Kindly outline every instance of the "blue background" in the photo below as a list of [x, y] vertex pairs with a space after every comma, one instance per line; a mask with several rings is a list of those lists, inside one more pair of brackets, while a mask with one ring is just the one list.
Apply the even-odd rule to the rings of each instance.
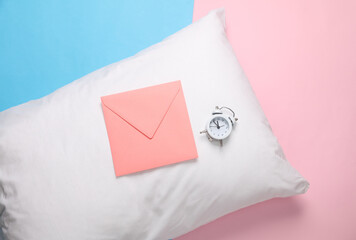
[[127, 57], [155, 43], [191, 23], [193, 10], [193, 0], [103, 0], [99, 1], [89, 0], [61, 0], [33, 0], [29, 1], [21, 0], [0, 0], [0, 111], [27, 101], [45, 96], [58, 88], [99, 68]]
[[[90, 0], [30, 0], [0, 0], [0, 111], [27, 101], [45, 96], [60, 87], [82, 76], [106, 65], [133, 55], [139, 51], [159, 41], [191, 23], [194, 0], [102, 0], [98, 1]], [[0, 239], [2, 239], [1, 228], [0, 230]]]

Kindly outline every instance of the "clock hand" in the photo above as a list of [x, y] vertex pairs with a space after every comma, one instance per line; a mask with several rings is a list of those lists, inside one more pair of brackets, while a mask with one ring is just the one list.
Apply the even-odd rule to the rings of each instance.
[[217, 123], [217, 129], [220, 129], [219, 122], [218, 120]]

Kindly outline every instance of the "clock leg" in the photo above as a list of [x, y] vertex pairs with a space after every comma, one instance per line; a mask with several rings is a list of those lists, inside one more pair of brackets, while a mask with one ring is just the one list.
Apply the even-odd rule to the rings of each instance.
[[220, 142], [220, 146], [223, 146], [223, 140], [219, 140]]

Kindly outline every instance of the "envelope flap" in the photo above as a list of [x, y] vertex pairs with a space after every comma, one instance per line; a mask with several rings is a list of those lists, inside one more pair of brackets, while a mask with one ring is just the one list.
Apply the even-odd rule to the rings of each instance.
[[158, 85], [111, 95], [102, 97], [101, 99], [103, 104], [133, 127], [150, 139], [153, 137], [159, 126], [177, 95], [181, 87], [180, 81], [173, 82]]

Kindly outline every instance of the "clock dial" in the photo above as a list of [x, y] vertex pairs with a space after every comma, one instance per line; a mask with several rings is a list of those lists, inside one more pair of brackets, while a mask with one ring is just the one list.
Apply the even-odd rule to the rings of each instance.
[[227, 119], [223, 117], [218, 116], [216, 117], [215, 117], [209, 122], [208, 129], [210, 136], [216, 139], [223, 139], [227, 137], [230, 133], [231, 131], [229, 123]]

